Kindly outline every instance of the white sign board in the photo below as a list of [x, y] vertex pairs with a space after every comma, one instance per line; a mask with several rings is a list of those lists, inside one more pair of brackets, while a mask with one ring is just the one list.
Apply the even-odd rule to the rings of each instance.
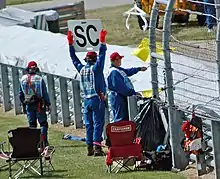
[[71, 32], [72, 31], [74, 39], [74, 43], [73, 45], [75, 49], [76, 52], [99, 51], [99, 36], [100, 32], [102, 29], [102, 25], [101, 20], [97, 20], [99, 19], [95, 20], [70, 20], [66, 23], [68, 23], [68, 28]]

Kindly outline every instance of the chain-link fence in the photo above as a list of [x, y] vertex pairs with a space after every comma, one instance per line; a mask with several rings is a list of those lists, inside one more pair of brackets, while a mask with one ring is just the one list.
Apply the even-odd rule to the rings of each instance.
[[[201, 161], [199, 166], [197, 156], [191, 156], [191, 158], [197, 159], [198, 174], [203, 170], [205, 165], [214, 166], [216, 169], [216, 174], [217, 178], [220, 176], [217, 165], [219, 158], [217, 157], [217, 153], [220, 147], [216, 141], [220, 138], [217, 129], [220, 124], [219, 95], [219, 80], [218, 49], [219, 45], [218, 36], [219, 28], [215, 26], [211, 29], [206, 27], [205, 21], [207, 17], [215, 19], [213, 22], [218, 18], [218, 8], [216, 8], [216, 18], [214, 14], [206, 14], [202, 11], [197, 10], [193, 11], [190, 9], [174, 9], [175, 1], [171, 0], [169, 1], [155, 1], [151, 14], [150, 31], [151, 65], [151, 70], [153, 74], [156, 74], [152, 82], [154, 89], [162, 86], [166, 90], [162, 92], [157, 96], [157, 90], [153, 90], [154, 94], [167, 104], [169, 111], [170, 134], [173, 156], [173, 164], [175, 168], [178, 162], [177, 158], [181, 156], [177, 149], [180, 144], [178, 137], [178, 132], [174, 129], [179, 127], [179, 132], [181, 127], [176, 121], [178, 120], [175, 116], [175, 110], [180, 110], [184, 112], [186, 117], [190, 119], [193, 112], [195, 112], [196, 116], [201, 117], [203, 124], [204, 139], [203, 158], [205, 164], [201, 168]], [[165, 15], [163, 21], [163, 29], [157, 29], [156, 26], [157, 25], [156, 21], [161, 3], [166, 4]], [[193, 3], [195, 5], [206, 8], [206, 5], [218, 7], [219, 5], [216, 0], [216, 4], [205, 3], [198, 1], [187, 0], [187, 2]], [[160, 55], [156, 54], [156, 40], [162, 42], [164, 55]], [[178, 18], [186, 17], [189, 19], [184, 19], [184, 23], [176, 19], [178, 23], [175, 22], [174, 18]], [[203, 25], [198, 21], [204, 19]], [[179, 11], [179, 15], [175, 12]], [[182, 12], [186, 13], [184, 16]]]

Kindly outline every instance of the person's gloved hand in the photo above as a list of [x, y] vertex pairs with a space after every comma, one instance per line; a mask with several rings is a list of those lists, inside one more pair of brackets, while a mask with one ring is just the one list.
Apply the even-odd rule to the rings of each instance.
[[140, 67], [140, 71], [145, 71], [149, 68], [144, 66], [142, 67]]
[[106, 38], [107, 32], [106, 30], [102, 29], [100, 33], [100, 38], [99, 38], [101, 43], [105, 43], [106, 42]]
[[71, 31], [68, 31], [67, 37], [69, 45], [72, 45], [74, 40], [73, 35]]
[[136, 92], [136, 96], [138, 97], [142, 97], [142, 94], [138, 92]]
[[49, 115], [51, 112], [51, 104], [50, 106], [46, 106], [46, 110], [48, 113]]

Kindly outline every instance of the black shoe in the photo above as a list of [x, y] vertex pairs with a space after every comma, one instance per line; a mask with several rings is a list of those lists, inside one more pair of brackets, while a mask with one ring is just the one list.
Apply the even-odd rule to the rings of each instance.
[[94, 153], [93, 146], [88, 146], [87, 149], [88, 151], [87, 156], [91, 156], [95, 154]]
[[97, 146], [95, 145], [94, 155], [95, 157], [98, 156], [104, 156], [105, 154], [102, 150], [101, 146]]

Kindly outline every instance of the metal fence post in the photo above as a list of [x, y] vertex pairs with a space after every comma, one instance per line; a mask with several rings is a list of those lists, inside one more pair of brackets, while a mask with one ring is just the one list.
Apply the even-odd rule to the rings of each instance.
[[167, 84], [166, 88], [168, 100], [168, 110], [169, 122], [170, 136], [172, 153], [172, 157], [173, 167], [176, 168], [182, 169], [182, 165], [180, 161], [181, 155], [179, 151], [180, 140], [178, 137], [178, 130], [180, 130], [181, 125], [179, 124], [177, 119], [175, 117], [174, 104], [173, 85], [173, 77], [171, 64], [170, 55], [169, 42], [170, 32], [171, 20], [173, 11], [173, 7], [175, 2], [175, 0], [169, 0], [166, 9], [163, 26], [163, 44], [164, 58], [165, 62], [164, 63], [165, 67], [166, 79]]
[[50, 112], [51, 120], [51, 124], [56, 124], [58, 122], [58, 118], [57, 109], [56, 102], [55, 87], [54, 76], [50, 74], [47, 74], [47, 84], [48, 92], [51, 104], [51, 114]]
[[13, 91], [14, 107], [14, 113], [15, 115], [23, 113], [22, 112], [21, 103], [19, 97], [19, 89], [20, 85], [19, 78], [19, 71], [17, 67], [12, 67], [12, 79]]
[[59, 83], [60, 93], [61, 107], [62, 113], [63, 123], [64, 127], [66, 127], [70, 126], [71, 122], [69, 110], [68, 92], [67, 91], [67, 82], [65, 78], [63, 77], [59, 77]]
[[3, 112], [7, 112], [7, 111], [11, 110], [10, 94], [9, 79], [8, 74], [8, 70], [7, 65], [3, 64], [0, 64], [1, 72], [1, 86], [3, 87], [1, 87], [3, 94], [2, 92], [3, 96]]
[[[182, 126], [183, 119], [185, 115], [183, 114], [185, 113], [180, 110], [176, 109], [173, 110], [174, 114], [175, 128], [172, 129], [173, 134], [177, 135], [174, 137], [176, 138], [171, 138], [174, 140], [170, 142], [173, 143], [174, 143], [175, 149], [174, 148], [175, 156], [175, 157], [179, 157], [174, 159], [176, 159], [175, 164], [174, 166], [179, 169], [185, 169], [189, 163], [189, 159], [187, 155], [182, 148], [181, 143], [182, 138], [183, 140], [184, 134], [180, 129], [181, 124]], [[167, 128], [170, 130], [170, 127]], [[169, 108], [168, 111], [169, 112]], [[169, 115], [169, 113], [167, 114]]]
[[[215, 177], [216, 179], [220, 179], [220, 137], [219, 133], [220, 129], [220, 122], [215, 121], [211, 121], [212, 137], [213, 145], [214, 155], [215, 173]], [[218, 84], [219, 96], [220, 94], [220, 9], [219, 5], [217, 6], [216, 7], [216, 16], [218, 20], [217, 21], [217, 26], [216, 43], [216, 60], [218, 72]], [[219, 4], [220, 2], [220, 0], [215, 0], [215, 4]]]
[[[159, 9], [159, 5], [155, 0], [153, 6], [151, 15], [150, 20], [149, 34], [150, 46], [150, 55], [152, 52], [156, 53], [156, 28], [157, 18]], [[151, 56], [151, 64], [150, 62], [151, 70], [151, 79], [152, 87], [153, 97], [159, 98], [158, 85], [158, 74], [157, 69], [158, 63], [157, 65], [157, 60], [156, 58]]]
[[211, 121], [212, 138], [213, 145], [214, 157], [215, 173], [215, 177], [216, 179], [220, 179], [220, 137], [219, 133], [220, 129], [220, 122], [215, 121]]
[[128, 98], [127, 96], [128, 106], [129, 120], [132, 120], [133, 121], [135, 117], [136, 117], [138, 113], [137, 102], [137, 97], [135, 96], [129, 96]]
[[75, 129], [79, 128], [83, 128], [83, 123], [81, 111], [81, 101], [80, 90], [80, 86], [79, 81], [75, 80], [72, 80], [72, 95], [74, 115], [74, 127]]

